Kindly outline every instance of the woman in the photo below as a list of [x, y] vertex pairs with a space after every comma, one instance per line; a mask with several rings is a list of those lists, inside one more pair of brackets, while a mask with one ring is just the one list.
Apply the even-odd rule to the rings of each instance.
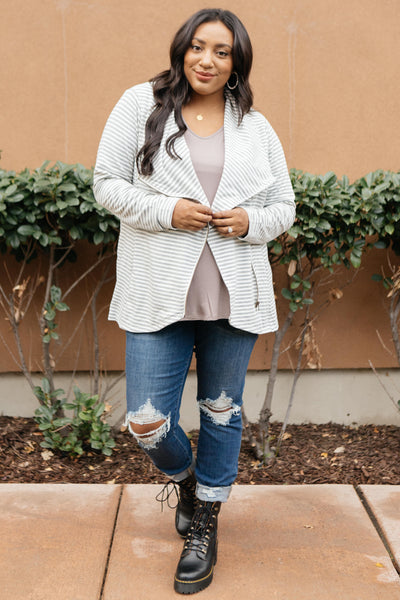
[[[157, 467], [178, 485], [179, 495], [176, 518], [176, 531], [186, 538], [173, 585], [178, 593], [194, 593], [210, 585], [217, 553], [217, 518], [222, 502], [226, 502], [237, 473], [241, 434], [241, 410], [245, 373], [257, 335], [278, 329], [267, 243], [288, 229], [295, 219], [294, 196], [279, 139], [263, 116], [252, 109], [252, 94], [248, 79], [252, 62], [252, 48], [247, 32], [238, 18], [229, 11], [204, 9], [192, 16], [176, 33], [170, 49], [171, 67], [150, 81], [127, 90], [110, 115], [100, 143], [94, 178], [94, 190], [97, 201], [121, 219], [116, 285], [109, 314], [126, 332], [127, 421], [129, 429]], [[197, 361], [198, 395], [201, 421], [196, 461], [193, 457], [190, 442], [178, 423], [181, 397], [194, 349]]]

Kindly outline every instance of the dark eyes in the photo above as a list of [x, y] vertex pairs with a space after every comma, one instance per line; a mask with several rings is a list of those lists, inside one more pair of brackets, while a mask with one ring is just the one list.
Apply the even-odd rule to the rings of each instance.
[[[229, 53], [225, 51], [221, 50], [217, 50], [216, 53], [217, 56], [221, 58], [225, 58], [229, 56]], [[191, 50], [197, 53], [201, 52], [203, 48], [196, 44], [192, 44], [191, 46]]]

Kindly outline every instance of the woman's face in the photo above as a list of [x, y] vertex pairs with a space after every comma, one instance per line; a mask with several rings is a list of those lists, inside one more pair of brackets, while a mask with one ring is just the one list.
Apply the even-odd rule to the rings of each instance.
[[223, 23], [219, 21], [204, 23], [197, 28], [195, 32], [190, 46], [186, 52], [184, 58], [184, 73], [194, 93], [202, 96], [215, 95], [223, 95], [223, 89], [232, 72], [233, 66], [233, 59], [232, 55], [233, 45], [233, 34]]

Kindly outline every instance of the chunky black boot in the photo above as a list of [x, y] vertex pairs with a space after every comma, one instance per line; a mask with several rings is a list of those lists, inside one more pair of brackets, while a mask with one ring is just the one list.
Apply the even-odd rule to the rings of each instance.
[[192, 594], [200, 591], [207, 587], [212, 581], [214, 569], [217, 559], [217, 523], [218, 515], [221, 506], [221, 502], [209, 502], [198, 500], [198, 505], [194, 514], [191, 525], [187, 534], [184, 546], [177, 568], [175, 576], [174, 587], [175, 591], [182, 594]]
[[196, 480], [193, 474], [191, 474], [185, 479], [177, 483], [179, 490], [178, 499], [178, 503], [176, 508], [175, 521], [176, 530], [181, 537], [185, 538], [188, 532], [197, 504], [196, 489]]
[[[165, 502], [170, 509], [176, 509], [175, 520], [176, 530], [181, 537], [185, 538], [188, 531], [197, 505], [196, 488], [196, 479], [192, 473], [186, 478], [179, 482], [169, 481], [162, 489], [156, 497], [156, 500], [160, 502], [162, 509]], [[178, 501], [176, 505], [171, 504], [170, 497], [175, 492]]]

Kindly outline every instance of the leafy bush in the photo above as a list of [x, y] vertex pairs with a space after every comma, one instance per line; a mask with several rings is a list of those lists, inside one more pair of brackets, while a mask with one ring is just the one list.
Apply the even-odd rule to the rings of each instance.
[[313, 274], [325, 269], [332, 272], [336, 266], [342, 265], [348, 269], [360, 267], [363, 253], [373, 246], [380, 248], [388, 248], [391, 244], [394, 251], [400, 254], [400, 174], [380, 170], [372, 173], [351, 184], [345, 175], [340, 181], [332, 171], [322, 175], [315, 175], [292, 168], [290, 175], [296, 198], [296, 221], [290, 230], [269, 244], [269, 252], [272, 265], [286, 265], [289, 278], [287, 287], [282, 288], [281, 293], [290, 304], [290, 310], [294, 312], [311, 304]]
[[361, 213], [363, 221], [367, 222], [369, 227], [367, 234], [377, 236], [378, 240], [375, 245], [382, 249], [391, 247], [396, 254], [400, 256], [400, 173], [396, 173], [382, 170], [372, 172], [356, 181], [353, 185], [352, 196], [352, 201], [356, 213]]
[[[97, 328], [97, 299], [101, 288], [106, 281], [115, 256], [115, 243], [118, 236], [119, 220], [95, 202], [92, 190], [93, 171], [80, 165], [69, 165], [59, 162], [50, 167], [47, 161], [41, 167], [32, 171], [26, 169], [20, 172], [0, 170], [0, 250], [5, 256], [3, 264], [5, 277], [0, 277], [0, 306], [4, 317], [10, 324], [15, 344], [14, 350], [7, 340], [3, 341], [10, 355], [27, 380], [35, 395], [35, 386], [27, 357], [29, 348], [20, 332], [23, 321], [28, 314], [37, 316], [38, 326], [37, 333], [41, 340], [42, 355], [35, 357], [35, 368], [38, 364], [48, 382], [52, 393], [55, 389], [54, 375], [57, 369], [57, 358], [54, 342], [60, 339], [55, 320], [59, 311], [70, 310], [65, 300], [77, 286], [83, 284], [81, 315], [76, 324], [68, 333], [68, 338], [62, 341], [64, 348], [75, 340], [87, 312], [91, 311], [94, 354], [92, 370], [93, 376], [93, 393], [97, 394], [100, 389], [100, 355]], [[73, 281], [62, 292], [57, 283], [64, 275], [60, 271], [67, 263], [77, 261], [78, 253], [87, 252], [87, 246], [77, 244], [82, 241], [94, 245], [98, 251], [88, 267], [85, 262]], [[14, 258], [19, 262], [18, 269], [8, 269], [7, 264]], [[103, 387], [103, 398], [115, 383]], [[90, 282], [89, 275], [95, 273], [96, 278], [94, 284]], [[36, 270], [28, 269], [29, 263], [35, 263]], [[75, 351], [79, 355], [79, 344]]]
[[[34, 419], [43, 433], [44, 440], [40, 445], [45, 448], [57, 449], [72, 455], [81, 455], [87, 446], [108, 456], [112, 454], [112, 449], [116, 446], [111, 434], [111, 427], [104, 421], [105, 404], [100, 402], [97, 395], [93, 396], [83, 393], [75, 386], [74, 391], [75, 400], [69, 401], [64, 398], [60, 398], [65, 392], [61, 389], [51, 391], [48, 380], [44, 378], [41, 386], [36, 386], [35, 392], [41, 403], [40, 407], [36, 409]], [[71, 416], [58, 416], [66, 411], [72, 412]]]
[[[48, 160], [39, 168], [32, 171], [26, 169], [19, 173], [0, 170], [0, 251], [5, 252], [8, 248], [20, 261], [23, 257], [25, 248], [34, 246], [33, 252], [36, 256], [38, 248], [47, 249], [52, 245], [56, 247], [65, 247], [77, 240], [87, 240], [94, 245], [114, 243], [117, 239], [119, 223], [117, 219], [95, 201], [92, 190], [93, 171], [81, 165], [68, 165], [59, 161], [50, 168]], [[76, 255], [72, 253], [68, 259], [73, 259]]]
[[[296, 198], [296, 221], [290, 230], [268, 244], [272, 266], [279, 265], [285, 267], [287, 283], [281, 287], [281, 294], [288, 302], [287, 313], [275, 337], [265, 399], [260, 413], [259, 430], [259, 440], [254, 439], [244, 415], [245, 429], [258, 458], [265, 462], [274, 454], [269, 447], [268, 428], [282, 342], [288, 328], [292, 325], [295, 313], [304, 309], [304, 319], [299, 326], [299, 331], [295, 344], [297, 359], [290, 396], [281, 434], [274, 452], [278, 453], [292, 405], [296, 386], [301, 371], [306, 365], [310, 368], [321, 368], [321, 356], [316, 342], [314, 324], [319, 314], [333, 302], [343, 296], [343, 288], [353, 281], [351, 275], [347, 282], [341, 276], [341, 288], [326, 289], [329, 274], [341, 266], [349, 270], [353, 267], [353, 279], [356, 271], [361, 265], [363, 255], [370, 247], [391, 248], [400, 255], [400, 174], [382, 171], [373, 172], [351, 184], [345, 175], [340, 181], [333, 172], [320, 176], [293, 169], [290, 174]], [[391, 285], [389, 310], [393, 341], [400, 362], [399, 319], [400, 315], [400, 286], [393, 286], [394, 277], [383, 280]], [[322, 281], [325, 285], [326, 295], [316, 292]], [[320, 306], [313, 305], [317, 296]]]

